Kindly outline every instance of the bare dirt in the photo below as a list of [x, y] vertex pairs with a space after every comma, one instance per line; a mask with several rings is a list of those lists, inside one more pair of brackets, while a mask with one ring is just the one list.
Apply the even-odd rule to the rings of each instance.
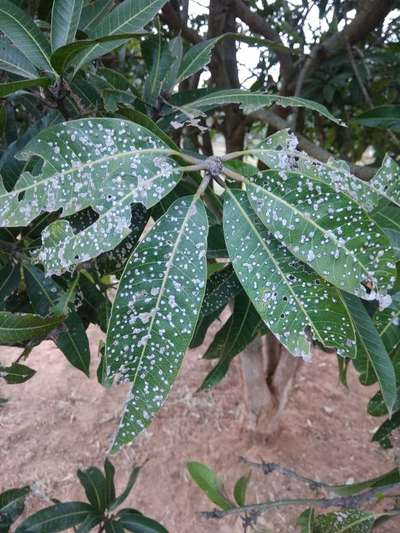
[[[227, 378], [213, 392], [195, 393], [211, 364], [200, 359], [205, 347], [188, 353], [179, 377], [168, 400], [148, 431], [139, 436], [134, 443], [112, 459], [117, 469], [117, 485], [122, 488], [132, 465], [147, 462], [127, 503], [158, 519], [173, 533], [233, 533], [242, 531], [240, 520], [206, 521], [196, 515], [195, 511], [212, 509], [212, 505], [189, 479], [185, 466], [186, 461], [195, 460], [206, 463], [223, 475], [227, 489], [231, 491], [235, 480], [249, 470], [239, 462], [239, 456], [279, 463], [310, 477], [332, 483], [339, 483], [372, 477], [393, 468], [392, 454], [369, 442], [374, 428], [381, 422], [366, 415], [367, 401], [374, 391], [360, 386], [354, 373], [349, 373], [349, 391], [338, 384], [336, 359], [332, 354], [317, 353], [312, 363], [302, 366], [276, 438], [266, 442], [264, 438], [246, 430], [246, 412], [239, 363], [235, 362]], [[95, 375], [97, 356], [93, 355], [92, 376], [90, 380], [68, 363], [53, 344], [46, 342], [36, 348], [29, 358], [29, 365], [37, 370], [37, 374], [25, 384], [1, 387], [0, 397], [8, 397], [9, 401], [0, 411], [0, 489], [15, 487], [34, 482], [50, 497], [65, 501], [84, 497], [76, 477], [76, 469], [93, 465], [102, 465], [112, 434], [116, 427], [127, 389], [123, 386], [108, 391], [97, 383]], [[253, 473], [249, 491], [249, 503], [284, 497], [313, 496], [299, 484], [274, 474], [266, 477], [259, 473]], [[260, 531], [277, 532], [296, 531], [295, 518], [301, 510], [292, 508], [272, 512], [259, 521]], [[47, 505], [46, 501], [33, 495], [28, 501], [27, 513]], [[92, 353], [96, 354], [101, 332], [91, 327], [90, 334]], [[2, 347], [1, 352], [2, 360], [13, 361], [19, 350]], [[379, 531], [394, 532], [400, 530], [400, 522], [392, 522]]]

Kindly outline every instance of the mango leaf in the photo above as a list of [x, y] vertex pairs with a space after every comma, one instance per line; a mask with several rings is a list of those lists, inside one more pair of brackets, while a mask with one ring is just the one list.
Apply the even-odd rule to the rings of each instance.
[[44, 264], [48, 273], [60, 273], [117, 246], [130, 232], [131, 204], [140, 202], [148, 208], [156, 203], [175, 186], [181, 175], [176, 162], [168, 157], [172, 150], [143, 128], [125, 120], [105, 118], [101, 119], [84, 119], [57, 125], [41, 132], [27, 144], [21, 156], [27, 159], [35, 155], [44, 159], [41, 175], [23, 173], [18, 181], [14, 190], [9, 193], [3, 189], [0, 193], [0, 209], [1, 225], [11, 227], [26, 225], [42, 212], [62, 209], [65, 217], [91, 206], [99, 215], [98, 220], [75, 235], [69, 222], [65, 220], [59, 220], [48, 226], [43, 233], [43, 245], [38, 254], [38, 260]]
[[218, 37], [200, 42], [190, 47], [183, 57], [179, 70], [176, 83], [179, 83], [186, 79], [207, 65], [211, 59], [211, 52], [218, 41], [222, 39], [224, 35], [217, 36]]
[[126, 499], [129, 495], [131, 491], [137, 480], [140, 471], [140, 467], [135, 466], [131, 470], [126, 486], [122, 493], [114, 499], [110, 506], [110, 510], [113, 510], [119, 507]]
[[395, 295], [392, 295], [392, 302], [387, 308], [381, 311], [376, 311], [373, 318], [377, 331], [381, 337], [387, 351], [390, 353], [394, 352], [400, 345], [400, 293], [396, 293]]
[[107, 485], [105, 477], [101, 471], [96, 467], [90, 467], [84, 471], [79, 469], [77, 473], [79, 480], [85, 491], [86, 497], [95, 510], [99, 513], [103, 513], [109, 503], [107, 499]]
[[64, 0], [54, 0], [52, 9], [51, 22], [51, 31], [50, 33], [52, 50], [53, 51], [70, 42], [74, 41], [78, 27], [84, 2], [84, 0], [71, 0], [67, 2]]
[[231, 264], [221, 270], [211, 275], [207, 281], [206, 291], [202, 306], [200, 315], [203, 317], [211, 314], [217, 311], [221, 311], [229, 302], [233, 298], [240, 292], [242, 288]]
[[84, 5], [81, 15], [79, 23], [79, 29], [83, 32], [87, 33], [91, 31], [107, 13], [111, 9], [113, 5], [113, 0], [96, 0], [88, 4]]
[[90, 354], [89, 343], [85, 328], [79, 315], [75, 312], [71, 311], [55, 335], [52, 337], [57, 346], [64, 354], [70, 363], [76, 368], [80, 370], [89, 376], [90, 360]]
[[3, 98], [15, 92], [33, 87], [46, 86], [50, 85], [53, 81], [47, 77], [40, 77], [33, 79], [21, 80], [10, 82], [0, 84], [0, 98]]
[[189, 345], [199, 313], [204, 294], [206, 275], [206, 246], [208, 223], [206, 212], [203, 204], [197, 196], [180, 198], [173, 204], [165, 215], [159, 219], [151, 231], [135, 250], [125, 267], [113, 305], [106, 341], [105, 360], [106, 381], [110, 384], [115, 380], [132, 382], [132, 390], [125, 406], [121, 424], [113, 444], [114, 452], [130, 441], [147, 426], [164, 401], [181, 365], [182, 358]]
[[50, 60], [54, 70], [60, 74], [64, 73], [68, 68], [75, 65], [76, 57], [83, 54], [85, 51], [103, 43], [112, 43], [116, 41], [118, 46], [137, 36], [137, 34], [125, 33], [124, 34], [112, 35], [91, 39], [84, 39], [66, 44], [56, 49], [51, 56]]
[[193, 480], [212, 502], [225, 511], [234, 508], [235, 504], [228, 499], [224, 493], [223, 485], [221, 481], [217, 476], [214, 471], [205, 465], [198, 462], [187, 462], [187, 468]]
[[0, 343], [5, 344], [16, 344], [21, 343], [27, 340], [45, 338], [47, 334], [59, 325], [62, 321], [63, 317], [43, 317], [39, 315], [27, 313], [22, 313], [0, 312]]
[[[36, 371], [24, 365], [14, 362], [11, 366], [7, 367], [2, 367], [0, 363], [0, 377], [3, 377], [8, 384], [19, 384], [24, 382], [30, 379], [34, 375]], [[1, 509], [0, 512], [1, 515]]]
[[15, 292], [18, 287], [20, 280], [20, 269], [19, 265], [10, 262], [1, 268], [0, 273], [0, 310], [4, 310], [6, 301], [9, 296]]
[[156, 105], [163, 84], [174, 58], [172, 57], [168, 43], [162, 40], [161, 31], [156, 36], [152, 36], [142, 43], [142, 49], [144, 54], [149, 57], [148, 74], [145, 80], [143, 94], [145, 102], [151, 105]]
[[203, 344], [206, 335], [209, 328], [218, 318], [222, 310], [218, 310], [206, 316], [201, 315], [198, 321], [189, 347], [192, 349], [197, 347]]
[[389, 418], [384, 421], [375, 432], [372, 439], [373, 442], [377, 442], [382, 448], [387, 449], [392, 447], [390, 438], [393, 431], [400, 427], [400, 409]]
[[396, 378], [393, 364], [387, 352], [384, 344], [374, 325], [372, 320], [364, 306], [360, 300], [352, 295], [342, 292], [343, 299], [347, 306], [356, 330], [358, 350], [362, 350], [372, 367], [374, 372], [377, 377], [383, 397], [389, 413], [392, 413], [393, 407], [396, 401]]
[[6, 37], [0, 37], [0, 69], [25, 78], [37, 78], [39, 75], [39, 71], [31, 62], [27, 60], [24, 54], [19, 51]]
[[276, 171], [265, 171], [246, 181], [246, 186], [251, 205], [266, 227], [298, 258], [309, 265], [324, 278], [340, 288], [368, 300], [378, 299], [382, 306], [388, 305], [391, 299], [387, 295], [387, 290], [393, 286], [395, 278], [395, 257], [387, 238], [378, 227], [359, 206], [342, 193], [336, 192], [323, 182], [295, 173], [287, 173], [282, 177], [281, 173]]
[[114, 481], [115, 473], [115, 469], [113, 465], [106, 456], [104, 464], [104, 468], [106, 488], [106, 494], [107, 508], [110, 508], [110, 506], [115, 499], [115, 486]]
[[244, 506], [246, 503], [246, 496], [248, 485], [250, 481], [251, 476], [251, 472], [245, 476], [240, 477], [236, 483], [234, 487], [234, 496], [235, 500], [239, 507], [240, 506]]
[[[316, 112], [339, 125], [344, 125], [344, 123], [332, 115], [325, 106], [313, 101], [297, 97], [288, 97], [258, 92], [254, 92], [238, 89], [230, 89], [219, 91], [213, 91], [209, 94], [193, 100], [179, 107], [187, 115], [194, 116], [205, 112], [220, 106], [231, 104], [239, 104], [244, 113], [250, 113], [267, 106], [272, 106], [274, 103], [284, 107], [303, 107]], [[175, 120], [180, 120], [178, 115]]]
[[400, 105], [384, 105], [382, 106], [376, 107], [358, 115], [354, 120], [354, 121], [362, 126], [382, 128], [391, 130], [395, 132], [400, 132]]
[[5, 491], [0, 494], [0, 531], [4, 531], [7, 532], [12, 523], [21, 515], [24, 509], [25, 498], [30, 492], [30, 487], [28, 486], [16, 489], [10, 489]]
[[159, 523], [152, 519], [139, 513], [129, 509], [124, 509], [118, 513], [119, 519], [117, 523], [125, 529], [134, 533], [168, 533], [167, 529]]
[[236, 296], [232, 314], [215, 336], [213, 341], [204, 356], [205, 359], [217, 358], [219, 359], [216, 365], [208, 374], [201, 385], [200, 390], [210, 389], [216, 386], [225, 376], [234, 357], [241, 352], [256, 336], [261, 331], [263, 324], [257, 312], [247, 296], [243, 293]]
[[298, 518], [296, 522], [297, 524], [300, 528], [300, 533], [314, 533], [314, 523], [315, 513], [314, 509], [310, 508], [304, 511]]
[[360, 482], [356, 483], [340, 485], [330, 485], [329, 490], [340, 496], [349, 496], [360, 493], [367, 489], [383, 487], [396, 484], [400, 482], [400, 474], [398, 468], [394, 468], [394, 469], [377, 477]]
[[163, 90], [168, 94], [172, 91], [174, 87], [177, 82], [177, 77], [179, 69], [181, 64], [183, 53], [183, 41], [181, 35], [177, 35], [174, 39], [169, 40], [168, 45], [169, 50], [169, 54], [171, 58], [170, 66], [163, 82]]
[[96, 526], [102, 522], [103, 518], [103, 516], [94, 512], [90, 512], [92, 513], [88, 513], [86, 517], [82, 523], [77, 527], [75, 527], [75, 533], [90, 533], [93, 529]]
[[372, 529], [377, 516], [372, 513], [361, 511], [354, 509], [346, 509], [340, 511], [317, 515], [314, 517], [312, 533], [317, 533], [345, 533], [369, 533]]
[[380, 202], [370, 214], [370, 215], [382, 229], [389, 240], [392, 248], [396, 255], [397, 259], [400, 259], [400, 211], [398, 207], [390, 203], [384, 202]]
[[[105, 16], [89, 31], [89, 38], [95, 38], [126, 33], [136, 33], [144, 28], [147, 23], [151, 21], [167, 0], [124, 0]], [[77, 56], [74, 74], [86, 63], [96, 58], [109, 52], [124, 42], [123, 40], [110, 43], [97, 44]]]
[[367, 184], [380, 196], [400, 207], [400, 166], [388, 155], [386, 155], [381, 166], [373, 178]]
[[297, 260], [285, 247], [270, 234], [254, 213], [245, 192], [237, 190], [227, 190], [224, 205], [224, 230], [228, 251], [236, 273], [241, 283], [260, 316], [271, 331], [293, 355], [302, 357], [307, 360], [311, 357], [311, 340], [316, 340], [328, 348], [336, 348], [340, 355], [352, 358], [356, 355], [355, 331], [347, 310], [341, 299], [340, 292], [321, 278], [306, 265]]
[[49, 57], [51, 52], [49, 42], [41, 32], [33, 21], [26, 15], [24, 11], [8, 0], [2, 0], [0, 7], [0, 26], [3, 33], [26, 58], [30, 62], [34, 65], [41, 71], [54, 74], [53, 70], [49, 61]]
[[41, 510], [30, 516], [16, 529], [16, 533], [56, 533], [76, 526], [85, 520], [89, 513], [93, 513], [93, 508], [89, 504], [81, 502], [69, 502], [65, 503], [59, 503]]
[[92, 322], [98, 324], [103, 332], [106, 332], [109, 318], [111, 311], [111, 303], [108, 298], [99, 288], [93, 280], [88, 274], [82, 274], [79, 278], [79, 287], [82, 293], [82, 304], [79, 309], [80, 316], [86, 317], [88, 322]]

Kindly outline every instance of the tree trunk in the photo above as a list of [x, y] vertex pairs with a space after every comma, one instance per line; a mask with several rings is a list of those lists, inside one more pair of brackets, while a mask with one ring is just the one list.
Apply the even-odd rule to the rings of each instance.
[[246, 428], [257, 435], [269, 438], [275, 434], [279, 426], [280, 419], [289, 398], [297, 371], [301, 364], [302, 360], [294, 357], [270, 334], [264, 337], [255, 339], [240, 356], [240, 360], [244, 384], [247, 407], [246, 420]]

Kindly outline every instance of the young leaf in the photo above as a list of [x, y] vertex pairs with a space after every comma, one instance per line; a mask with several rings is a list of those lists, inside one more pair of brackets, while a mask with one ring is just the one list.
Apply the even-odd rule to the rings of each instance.
[[78, 478], [85, 491], [86, 497], [95, 510], [100, 514], [104, 512], [109, 502], [107, 499], [107, 485], [106, 480], [102, 472], [97, 467], [90, 467], [85, 470], [78, 470]]
[[159, 523], [154, 520], [139, 513], [129, 509], [125, 509], [118, 513], [119, 517], [118, 523], [126, 530], [131, 531], [134, 533], [168, 533], [167, 529]]
[[378, 379], [383, 397], [389, 413], [391, 413], [396, 400], [396, 378], [394, 368], [392, 362], [378, 333], [367, 311], [360, 300], [352, 295], [342, 292], [343, 298], [347, 306], [356, 329], [358, 346], [366, 355]]
[[245, 192], [237, 190], [227, 190], [224, 205], [224, 229], [227, 246], [236, 274], [260, 316], [271, 331], [292, 354], [307, 359], [311, 358], [311, 340], [318, 340], [324, 347], [336, 348], [340, 355], [353, 358], [356, 352], [355, 333], [349, 314], [341, 299], [340, 292], [321, 278], [307, 266], [299, 261], [269, 233], [252, 210]]
[[187, 468], [193, 480], [212, 502], [225, 511], [234, 508], [235, 504], [233, 503], [225, 496], [222, 482], [217, 476], [214, 471], [209, 468], [205, 465], [197, 462], [187, 462]]
[[2, 0], [0, 6], [0, 26], [2, 31], [7, 37], [22, 53], [27, 59], [40, 70], [49, 73], [54, 73], [49, 61], [50, 51], [50, 45], [45, 37], [31, 19], [24, 12], [9, 0]]
[[71, 0], [67, 1], [63, 0], [54, 0], [52, 9], [51, 24], [51, 45], [53, 51], [62, 46], [73, 41], [74, 41], [79, 22], [81, 15], [84, 0]]
[[[7, 367], [2, 367], [0, 363], [0, 377], [3, 377], [8, 384], [19, 384], [24, 382], [30, 379], [37, 372], [25, 365], [13, 362], [11, 366]], [[1, 515], [1, 509], [0, 512]]]
[[235, 500], [239, 507], [240, 506], [244, 506], [246, 503], [246, 494], [248, 486], [251, 476], [250, 472], [248, 475], [240, 477], [236, 483], [234, 489], [234, 496]]
[[6, 301], [9, 296], [15, 292], [18, 287], [20, 280], [20, 266], [16, 264], [10, 262], [1, 268], [0, 273], [0, 310], [4, 310]]
[[115, 247], [130, 233], [131, 213], [131, 204], [140, 202], [148, 208], [156, 203], [173, 188], [180, 178], [181, 173], [176, 162], [168, 157], [172, 150], [145, 129], [128, 121], [108, 118], [78, 120], [54, 126], [42, 132], [28, 143], [21, 155], [27, 159], [35, 155], [41, 157], [44, 161], [41, 174], [35, 175], [24, 173], [18, 181], [14, 190], [9, 193], [3, 189], [0, 193], [0, 217], [2, 226], [14, 227], [27, 224], [42, 212], [63, 209], [63, 216], [71, 215], [91, 206], [99, 215], [95, 222], [75, 235], [68, 221], [60, 220], [50, 224], [43, 233], [43, 245], [38, 254], [38, 258], [45, 266], [48, 274], [59, 273]]
[[151, 231], [135, 250], [125, 267], [113, 305], [107, 336], [105, 356], [106, 380], [110, 384], [115, 380], [132, 382], [132, 390], [126, 403], [120, 427], [114, 441], [113, 452], [117, 450], [130, 441], [147, 426], [164, 401], [181, 365], [182, 358], [189, 345], [198, 316], [204, 293], [206, 274], [206, 245], [208, 225], [207, 215], [202, 201], [196, 196], [178, 199], [163, 217], [159, 219]]
[[202, 390], [211, 388], [217, 385], [225, 376], [234, 357], [242, 351], [256, 336], [261, 330], [263, 323], [254, 307], [247, 296], [243, 292], [235, 298], [234, 308], [231, 316], [217, 333], [204, 356], [205, 359], [217, 358], [219, 359], [216, 365], [204, 380], [200, 388]]
[[298, 258], [309, 265], [324, 278], [338, 287], [362, 298], [372, 300], [376, 298], [383, 304], [387, 301], [386, 291], [393, 285], [395, 278], [395, 258], [388, 240], [378, 227], [359, 206], [342, 193], [336, 192], [323, 182], [295, 173], [286, 173], [282, 179], [281, 173], [276, 171], [264, 171], [246, 182], [247, 192], [253, 208], [266, 227]]
[[16, 344], [21, 343], [27, 340], [45, 338], [47, 334], [59, 325], [62, 321], [63, 317], [43, 317], [39, 315], [26, 313], [27, 314], [20, 313], [0, 312], [0, 344]]
[[0, 69], [25, 78], [35, 78], [39, 77], [39, 72], [35, 66], [31, 62], [26, 59], [25, 55], [20, 52], [6, 37], [0, 37]]
[[84, 521], [88, 515], [93, 513], [93, 508], [88, 504], [81, 502], [69, 502], [65, 503], [59, 503], [41, 510], [30, 516], [16, 529], [16, 533], [56, 533], [76, 526]]

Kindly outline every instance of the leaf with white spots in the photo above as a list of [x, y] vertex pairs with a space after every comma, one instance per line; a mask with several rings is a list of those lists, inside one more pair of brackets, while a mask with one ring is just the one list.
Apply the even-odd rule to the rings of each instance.
[[147, 426], [164, 401], [179, 370], [183, 356], [189, 346], [198, 317], [205, 289], [206, 273], [206, 249], [208, 225], [207, 215], [202, 201], [196, 196], [188, 196], [177, 200], [157, 222], [145, 239], [139, 244], [126, 264], [113, 305], [107, 336], [104, 363], [104, 382], [110, 384], [114, 382], [132, 382], [132, 389], [125, 406], [121, 423], [113, 444], [113, 451], [117, 451]]
[[200, 314], [202, 317], [207, 316], [219, 310], [220, 311], [228, 304], [230, 300], [240, 292], [242, 288], [231, 264], [221, 270], [211, 275], [207, 282], [206, 291]]
[[224, 205], [224, 227], [227, 246], [236, 274], [260, 316], [271, 331], [293, 355], [310, 359], [312, 339], [318, 341], [327, 348], [336, 348], [340, 355], [354, 358], [356, 345], [354, 327], [338, 290], [321, 278], [305, 264], [299, 261], [278, 241], [269, 233], [252, 209], [245, 192], [237, 190], [227, 190]]
[[374, 515], [373, 513], [362, 511], [355, 509], [345, 509], [343, 510], [314, 516], [312, 533], [369, 533], [373, 528], [375, 522], [379, 515]]
[[23, 173], [12, 191], [8, 192], [0, 185], [0, 215], [1, 225], [11, 227], [26, 225], [44, 211], [51, 212], [62, 209], [62, 216], [68, 216], [90, 207], [98, 214], [98, 218], [86, 228], [76, 234], [68, 221], [59, 220], [48, 226], [43, 233], [43, 245], [37, 257], [45, 266], [48, 273], [59, 273], [72, 268], [77, 264], [112, 249], [130, 234], [131, 204], [140, 203], [149, 208], [172, 190], [182, 175], [177, 164], [170, 156], [173, 151], [162, 141], [146, 129], [129, 121], [110, 118], [76, 120], [54, 126], [42, 131], [26, 145], [20, 156], [28, 160], [33, 156], [39, 156], [43, 161], [42, 171], [37, 175]]
[[378, 299], [382, 303], [388, 302], [387, 291], [393, 286], [396, 274], [394, 253], [387, 238], [373, 220], [354, 202], [345, 194], [335, 191], [324, 182], [297, 173], [273, 171], [265, 171], [246, 181], [247, 192], [253, 208], [266, 227], [298, 258], [309, 265], [324, 278], [341, 289], [368, 300]]
[[370, 215], [380, 227], [388, 238], [391, 244], [391, 246], [398, 259], [400, 258], [400, 211], [399, 207], [382, 200], [370, 214]]

